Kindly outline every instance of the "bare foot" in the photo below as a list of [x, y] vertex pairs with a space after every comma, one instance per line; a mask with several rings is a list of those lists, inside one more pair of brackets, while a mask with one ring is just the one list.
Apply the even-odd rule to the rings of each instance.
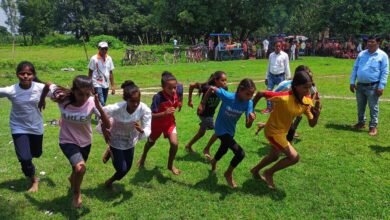
[[266, 171], [259, 177], [267, 184], [268, 188], [273, 189], [275, 189], [275, 186], [273, 180], [273, 176], [267, 173], [267, 171]]
[[29, 187], [28, 192], [33, 192], [31, 193], [38, 192], [38, 187], [39, 183], [38, 178], [34, 177], [32, 180], [32, 184], [30, 188]]
[[230, 175], [225, 172], [225, 173], [224, 175], [226, 180], [228, 184], [231, 188], [236, 188], [237, 186], [236, 182], [234, 180], [232, 175], [230, 173]]
[[179, 175], [181, 172], [182, 171], [178, 169], [174, 166], [171, 167], [173, 168], [167, 168], [175, 175]]
[[249, 171], [251, 172], [253, 177], [256, 179], [260, 179], [261, 177], [259, 173], [259, 170], [258, 169], [254, 167], [255, 168], [253, 168]]
[[113, 184], [112, 186], [113, 183], [111, 179], [112, 178], [108, 179], [109, 180], [105, 181], [105, 187], [111, 189], [113, 188]]
[[144, 164], [144, 160], [141, 159], [137, 161], [137, 165], [139, 169], [144, 169], [145, 168]]
[[211, 167], [212, 165], [211, 171], [214, 173], [216, 173], [217, 165], [217, 161], [214, 159], [213, 159], [209, 162], [211, 162]]
[[78, 193], [74, 193], [73, 198], [72, 204], [74, 208], [81, 208], [82, 206], [82, 201], [81, 194], [80, 192]]
[[208, 161], [212, 161], [210, 160], [212, 159], [208, 149], [204, 149], [203, 152], [204, 155]]
[[185, 150], [189, 153], [194, 154], [197, 152], [193, 150], [192, 147], [186, 146], [185, 145]]

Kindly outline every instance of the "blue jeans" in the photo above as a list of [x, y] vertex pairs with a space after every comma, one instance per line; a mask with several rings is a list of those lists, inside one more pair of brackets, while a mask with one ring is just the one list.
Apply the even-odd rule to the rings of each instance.
[[366, 86], [361, 85], [357, 84], [356, 94], [358, 113], [358, 123], [363, 124], [365, 124], [366, 118], [365, 113], [367, 102], [370, 109], [370, 119], [369, 128], [373, 128], [377, 127], [378, 122], [379, 106], [379, 97], [376, 92], [378, 85]]
[[[273, 75], [275, 74], [268, 73], [268, 81], [267, 90], [271, 91], [273, 90], [275, 86], [279, 85], [281, 82], [285, 80], [285, 74], [277, 75]], [[271, 102], [269, 101], [267, 101], [267, 107], [270, 108], [271, 108]]]
[[95, 87], [94, 89], [96, 94], [98, 94], [99, 101], [103, 107], [104, 105], [105, 107], [105, 102], [106, 104], [108, 94], [109, 88]]

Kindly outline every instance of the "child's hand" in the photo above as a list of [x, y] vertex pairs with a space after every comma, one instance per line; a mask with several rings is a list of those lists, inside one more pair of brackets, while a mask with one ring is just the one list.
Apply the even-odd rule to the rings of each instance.
[[169, 107], [167, 110], [166, 108], [165, 115], [170, 115], [174, 114], [175, 110], [175, 108], [173, 107]]
[[45, 109], [46, 103], [45, 99], [44, 98], [40, 100], [38, 104], [38, 108], [41, 112]]
[[204, 107], [202, 103], [200, 103], [198, 107], [197, 112], [198, 115], [202, 114], [203, 110], [204, 112]]
[[193, 105], [192, 100], [189, 100], [188, 102], [188, 106], [192, 108], [193, 108]]
[[255, 112], [251, 112], [248, 117], [248, 122], [252, 123], [256, 118], [256, 116]]
[[133, 124], [136, 130], [140, 133], [144, 133], [144, 131], [139, 123], [140, 122], [134, 122]]

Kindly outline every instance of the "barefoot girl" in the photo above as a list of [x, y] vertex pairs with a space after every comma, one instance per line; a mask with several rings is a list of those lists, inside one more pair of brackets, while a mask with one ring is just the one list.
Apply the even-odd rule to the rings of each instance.
[[[269, 188], [274, 189], [275, 187], [273, 180], [274, 173], [280, 170], [296, 164], [299, 160], [299, 156], [297, 152], [286, 137], [292, 122], [295, 117], [305, 114], [309, 120], [309, 124], [312, 128], [316, 125], [320, 112], [320, 103], [316, 102], [316, 107], [312, 107], [313, 103], [311, 98], [309, 96], [311, 87], [314, 85], [311, 76], [305, 71], [300, 71], [295, 73], [291, 86], [293, 91], [285, 92], [274, 92], [268, 91], [262, 92], [258, 92], [254, 100], [255, 105], [261, 97], [265, 97], [272, 102], [273, 109], [267, 122], [264, 129], [264, 133], [269, 142], [271, 143], [272, 147], [268, 155], [263, 158], [251, 171], [254, 176], [260, 178], [267, 183]], [[258, 174], [261, 169], [276, 161], [278, 162], [272, 166], [272, 167], [264, 171], [263, 175]], [[278, 161], [279, 155], [281, 153], [285, 154], [286, 157]]]
[[157, 140], [161, 134], [164, 134], [164, 137], [169, 139], [170, 145], [169, 155], [168, 162], [168, 168], [173, 174], [178, 175], [181, 171], [174, 166], [173, 164], [178, 148], [178, 144], [176, 126], [174, 114], [177, 108], [181, 109], [182, 103], [183, 92], [183, 88], [181, 84], [178, 84], [176, 79], [171, 73], [166, 71], [167, 72], [163, 72], [161, 82], [162, 87], [162, 91], [158, 92], [153, 98], [151, 109], [152, 113], [152, 117], [151, 134], [146, 144], [145, 144], [143, 153], [138, 163], [140, 168], [144, 167], [144, 165], [148, 152], [154, 145]]
[[6, 87], [0, 89], [0, 98], [6, 97], [11, 101], [12, 105], [10, 116], [10, 126], [15, 149], [17, 157], [21, 165], [22, 170], [25, 176], [31, 179], [31, 185], [28, 191], [30, 192], [34, 192], [38, 191], [38, 179], [35, 175], [35, 167], [32, 162], [32, 158], [38, 158], [42, 155], [43, 125], [42, 115], [38, 107], [39, 100], [45, 85], [38, 80], [33, 64], [27, 61], [24, 61], [19, 63], [16, 69], [16, 75], [19, 80], [19, 83]]
[[86, 162], [90, 153], [92, 138], [91, 115], [94, 113], [100, 116], [101, 114], [101, 119], [105, 124], [109, 124], [109, 121], [105, 114], [102, 114], [103, 110], [97, 96], [98, 95], [92, 96], [93, 88], [92, 80], [87, 76], [80, 76], [82, 75], [74, 77], [71, 90], [61, 87], [59, 87], [53, 91], [53, 100], [58, 103], [59, 108], [61, 112], [61, 116], [59, 140], [61, 150], [68, 159], [72, 167], [72, 172], [69, 178], [73, 192], [73, 196], [72, 205], [77, 208], [81, 207], [82, 203], [81, 192], [80, 188], [86, 169]]
[[151, 110], [145, 103], [140, 102], [141, 94], [140, 89], [135, 85], [133, 81], [129, 80], [124, 82], [121, 86], [123, 90], [123, 97], [124, 101], [103, 107], [105, 115], [106, 113], [112, 122], [107, 125], [103, 124], [103, 129], [107, 129], [105, 136], [106, 139], [109, 144], [112, 157], [112, 162], [116, 171], [114, 175], [105, 182], [106, 187], [111, 188], [114, 181], [121, 180], [129, 171], [132, 165], [134, 154], [134, 149], [138, 140], [148, 138], [151, 132]]
[[[199, 130], [196, 134], [186, 146], [186, 150], [190, 152], [194, 152], [192, 145], [197, 141], [204, 136], [207, 130], [214, 130], [214, 117], [215, 111], [221, 99], [213, 92], [208, 98], [204, 106], [200, 104], [198, 108], [198, 115], [201, 121]], [[189, 90], [189, 97], [188, 104], [191, 108], [193, 107], [192, 100], [192, 93], [195, 88], [199, 89], [200, 93], [203, 94], [202, 99], [204, 95], [208, 90], [210, 86], [214, 86], [218, 88], [222, 88], [226, 89], [227, 79], [226, 74], [221, 71], [217, 71], [211, 75], [210, 79], [205, 83], [195, 83], [190, 85]], [[209, 152], [210, 148], [217, 138], [216, 134], [213, 134], [203, 152], [206, 158], [210, 159], [211, 157]]]
[[244, 151], [238, 143], [234, 139], [236, 125], [242, 114], [245, 112], [246, 118], [246, 127], [250, 128], [256, 116], [253, 110], [253, 106], [252, 97], [256, 89], [254, 82], [250, 79], [243, 79], [238, 86], [236, 93], [228, 92], [224, 89], [211, 86], [202, 101], [202, 105], [204, 106], [212, 92], [214, 93], [220, 98], [222, 102], [215, 124], [215, 133], [221, 141], [221, 144], [217, 152], [211, 161], [212, 169], [215, 173], [217, 163], [227, 152], [229, 148], [234, 152], [234, 156], [230, 163], [230, 165], [224, 175], [229, 185], [233, 188], [237, 187], [237, 186], [233, 178], [233, 171], [243, 159], [245, 155]]

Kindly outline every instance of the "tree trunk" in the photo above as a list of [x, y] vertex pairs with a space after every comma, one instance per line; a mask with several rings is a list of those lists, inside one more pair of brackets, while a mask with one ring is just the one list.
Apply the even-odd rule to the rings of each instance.
[[145, 33], [146, 39], [146, 44], [149, 45], [149, 41], [148, 32]]
[[138, 39], [141, 45], [143, 45], [143, 43], [142, 39], [140, 35], [136, 35], [138, 36]]
[[15, 67], [15, 44], [16, 38], [14, 34], [13, 37], [13, 42], [12, 51], [13, 63]]
[[164, 44], [163, 33], [161, 30], [160, 34], [161, 40], [161, 44]]

